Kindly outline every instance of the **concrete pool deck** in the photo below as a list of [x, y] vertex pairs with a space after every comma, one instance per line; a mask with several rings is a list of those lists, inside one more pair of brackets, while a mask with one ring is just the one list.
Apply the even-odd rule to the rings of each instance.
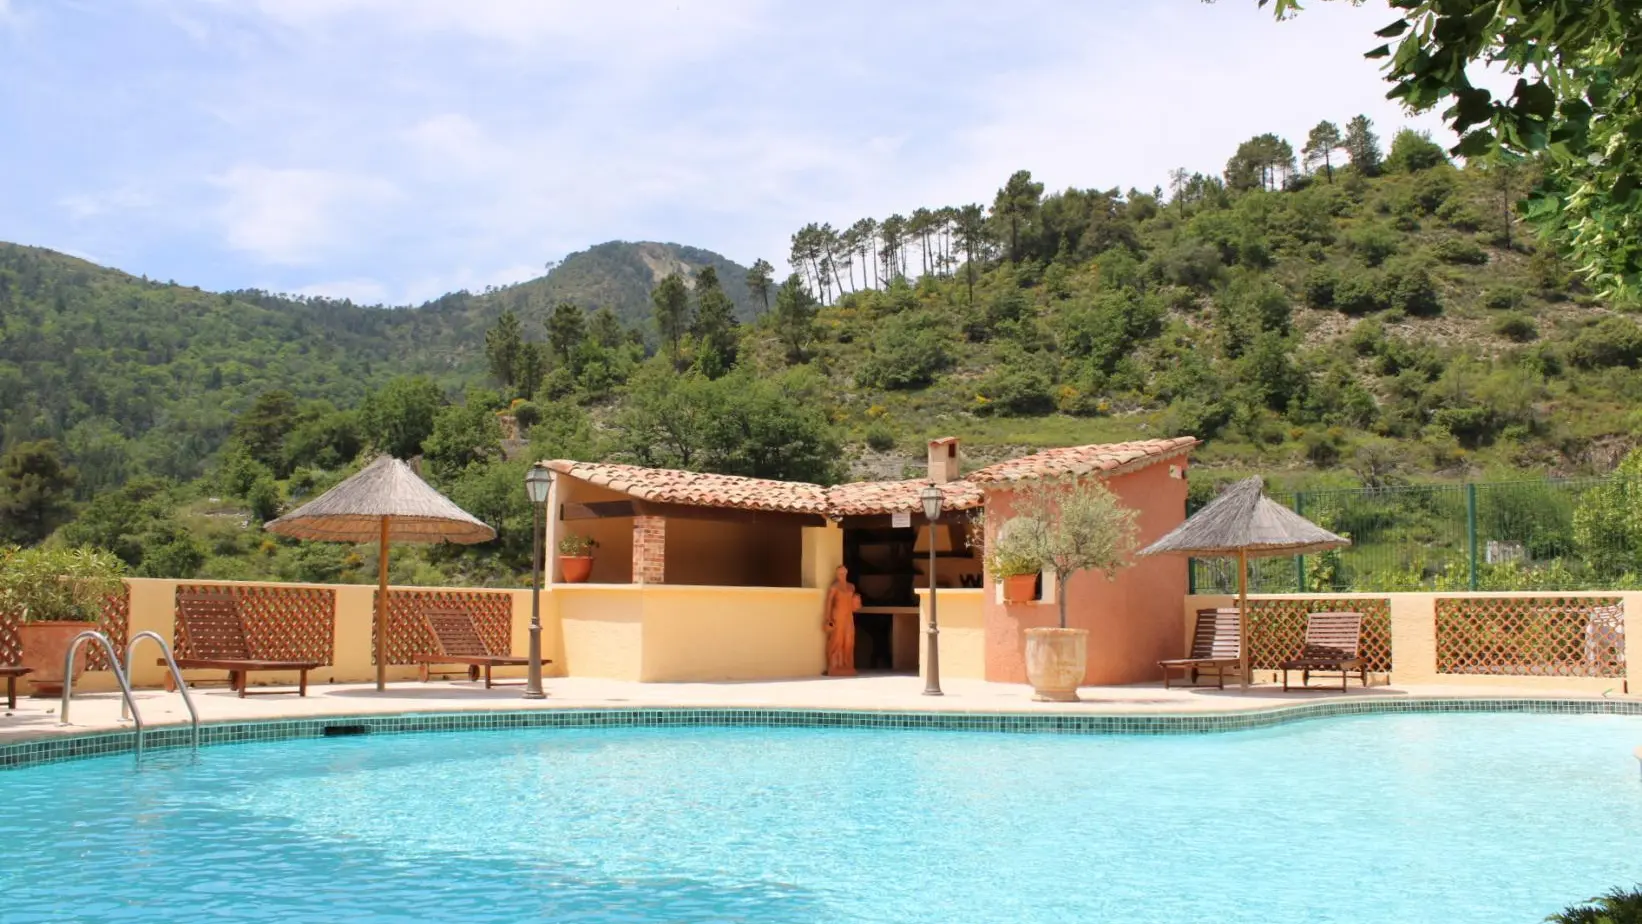
[[[255, 695], [242, 699], [220, 685], [190, 690], [204, 723], [350, 716], [509, 710], [669, 707], [802, 709], [1010, 714], [1148, 715], [1200, 715], [1261, 710], [1347, 699], [1513, 699], [1642, 701], [1642, 696], [1613, 694], [1609, 696], [1546, 691], [1543, 687], [1420, 685], [1353, 687], [1346, 694], [1321, 688], [1284, 693], [1278, 685], [1256, 684], [1245, 694], [1234, 688], [1164, 689], [1160, 684], [1083, 688], [1080, 704], [1033, 703], [1029, 686], [969, 680], [948, 680], [942, 697], [922, 696], [922, 681], [914, 676], [870, 676], [851, 678], [732, 683], [646, 683], [578, 678], [545, 679], [546, 700], [524, 701], [518, 684], [490, 689], [464, 682], [396, 682], [379, 694], [371, 684], [312, 685], [306, 698], [289, 695]], [[59, 700], [20, 697], [16, 711], [0, 711], [0, 745], [38, 738], [131, 728], [119, 720], [119, 693], [76, 693], [70, 709], [71, 725], [59, 725]], [[136, 700], [146, 727], [186, 724], [188, 717], [179, 693], [139, 689]]]

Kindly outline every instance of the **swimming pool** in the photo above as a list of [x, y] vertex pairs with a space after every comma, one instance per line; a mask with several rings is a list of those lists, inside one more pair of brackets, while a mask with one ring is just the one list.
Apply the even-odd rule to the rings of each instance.
[[0, 772], [0, 919], [10, 924], [52, 921], [403, 921], [750, 922], [1114, 922], [1208, 920], [1220, 922], [1530, 922], [1604, 889], [1642, 880], [1642, 788], [1631, 752], [1642, 740], [1642, 717], [1420, 714], [1353, 717], [1217, 735], [1073, 736], [831, 729], [667, 728], [544, 729], [312, 739], [151, 753], [135, 773], [129, 754]]

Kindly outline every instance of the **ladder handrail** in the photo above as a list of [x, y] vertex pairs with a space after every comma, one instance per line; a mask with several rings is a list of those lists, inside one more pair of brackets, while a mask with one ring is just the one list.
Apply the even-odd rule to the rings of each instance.
[[125, 673], [121, 668], [119, 659], [110, 640], [104, 633], [93, 630], [87, 630], [78, 634], [71, 642], [65, 655], [64, 678], [59, 713], [59, 725], [68, 726], [73, 676], [74, 658], [81, 644], [88, 640], [96, 640], [102, 647], [109, 663], [109, 667], [119, 686], [125, 703], [129, 706], [135, 729], [135, 754], [140, 760], [144, 727]]
[[[160, 647], [164, 660], [170, 671], [190, 716], [192, 728], [191, 735], [191, 745], [198, 748], [200, 720], [179, 667], [168, 644], [163, 637], [153, 630], [144, 630], [136, 634], [129, 640], [126, 651], [125, 674], [129, 678], [134, 676], [136, 650], [139, 642], [145, 638], [151, 639]], [[129, 717], [130, 711], [127, 702], [122, 702], [121, 719]]]

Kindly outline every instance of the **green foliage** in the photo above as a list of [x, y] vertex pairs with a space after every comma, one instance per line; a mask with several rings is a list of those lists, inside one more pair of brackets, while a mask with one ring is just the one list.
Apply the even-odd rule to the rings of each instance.
[[124, 565], [118, 558], [107, 552], [92, 548], [42, 547], [31, 548], [0, 547], [0, 605], [10, 612], [21, 613], [25, 621], [94, 621], [99, 617], [104, 600], [121, 589]]
[[487, 331], [485, 337], [485, 353], [491, 376], [505, 388], [513, 388], [520, 380], [520, 361], [523, 344], [522, 330], [519, 318], [511, 311], [504, 311], [493, 328]]
[[1364, 115], [1358, 115], [1348, 122], [1344, 138], [1342, 142], [1352, 165], [1361, 175], [1366, 177], [1378, 175], [1380, 170], [1382, 158], [1378, 137], [1372, 130], [1372, 122]]
[[444, 407], [436, 414], [432, 431], [423, 447], [424, 458], [434, 479], [440, 483], [451, 483], [469, 468], [500, 457], [502, 432], [497, 416], [483, 401], [470, 394], [469, 399], [463, 404]]
[[736, 362], [738, 337], [732, 303], [721, 287], [715, 270], [710, 266], [700, 269], [695, 278], [696, 308], [692, 334], [696, 342], [697, 352], [695, 363], [698, 370], [710, 378], [717, 378], [729, 370]]
[[1443, 239], [1435, 244], [1430, 251], [1435, 258], [1443, 263], [1459, 265], [1482, 265], [1488, 263], [1488, 253], [1472, 240], [1456, 237]]
[[578, 348], [588, 335], [585, 311], [573, 302], [561, 302], [554, 307], [547, 324], [548, 341], [552, 355], [560, 364], [572, 365], [572, 360]]
[[891, 316], [879, 325], [868, 356], [861, 366], [858, 379], [862, 385], [893, 390], [922, 388], [933, 382], [937, 374], [948, 367], [952, 358], [950, 344], [953, 338], [948, 326], [938, 314], [924, 310], [915, 310]]
[[1580, 331], [1568, 346], [1568, 358], [1574, 365], [1585, 368], [1626, 367], [1635, 368], [1642, 359], [1642, 327], [1625, 318], [1615, 316], [1606, 318]]
[[1442, 147], [1431, 140], [1428, 134], [1406, 128], [1401, 130], [1394, 136], [1390, 150], [1385, 162], [1385, 169], [1392, 172], [1411, 173], [1436, 167], [1448, 162]]
[[1642, 887], [1627, 889], [1616, 887], [1603, 895], [1596, 897], [1552, 915], [1546, 919], [1551, 924], [1642, 924]]
[[1519, 312], [1511, 312], [1500, 317], [1493, 323], [1493, 329], [1495, 333], [1514, 342], [1523, 343], [1530, 342], [1538, 338], [1539, 334], [1537, 326], [1531, 317]]
[[171, 484], [149, 477], [140, 477], [94, 499], [73, 522], [63, 527], [57, 534], [57, 540], [69, 546], [99, 548], [117, 555], [135, 575], [147, 577], [191, 578], [204, 560], [206, 550], [183, 526], [176, 515], [180, 495]]
[[865, 442], [872, 449], [879, 452], [888, 452], [896, 447], [897, 441], [894, 431], [881, 422], [876, 422], [867, 429], [865, 436]]
[[690, 329], [692, 322], [689, 294], [682, 276], [676, 272], [664, 277], [658, 284], [652, 294], [655, 324], [675, 366], [679, 368], [681, 361], [681, 344], [683, 336]]
[[1376, 267], [1398, 251], [1401, 236], [1383, 225], [1371, 224], [1356, 228], [1346, 234], [1346, 241], [1349, 249], [1367, 266]]
[[815, 323], [818, 306], [814, 298], [810, 295], [797, 273], [790, 275], [777, 291], [773, 321], [774, 328], [786, 351], [786, 359], [790, 364], [803, 361], [816, 336]]
[[1572, 521], [1573, 540], [1582, 558], [1596, 575], [1609, 578], [1621, 575], [1642, 573], [1642, 451], [1633, 450], [1616, 469], [1614, 479], [1586, 492], [1574, 511]]
[[569, 534], [560, 538], [557, 551], [559, 555], [567, 557], [587, 557], [598, 544], [593, 538], [575, 534]]
[[1015, 352], [998, 364], [991, 373], [980, 383], [977, 396], [977, 412], [1010, 416], [1033, 416], [1051, 412], [1056, 404], [1051, 392], [1052, 381], [1040, 360]]
[[51, 439], [17, 444], [0, 457], [0, 542], [32, 544], [46, 537], [70, 516], [72, 491], [77, 477], [76, 470], [64, 464], [58, 444]]
[[442, 391], [428, 378], [417, 376], [402, 376], [392, 380], [366, 397], [361, 409], [361, 430], [369, 444], [381, 451], [402, 459], [409, 459], [422, 452], [422, 444], [433, 431], [435, 415], [444, 402]]
[[1110, 580], [1133, 554], [1138, 533], [1136, 510], [1126, 507], [1101, 479], [1089, 479], [1076, 482], [1039, 481], [1016, 492], [1013, 501], [1014, 518], [1003, 525], [1001, 543], [1007, 548], [1019, 543], [1027, 558], [1036, 561], [1041, 569], [1054, 574], [1061, 589], [1058, 595], [1060, 628], [1066, 628], [1067, 582], [1082, 571], [1102, 571]]

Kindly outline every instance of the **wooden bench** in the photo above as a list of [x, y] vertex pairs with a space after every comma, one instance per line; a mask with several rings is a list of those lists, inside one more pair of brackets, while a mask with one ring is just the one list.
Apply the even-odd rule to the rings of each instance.
[[1189, 675], [1189, 685], [1196, 686], [1200, 673], [1207, 674], [1212, 671], [1218, 688], [1223, 689], [1226, 669], [1238, 669], [1241, 663], [1240, 650], [1241, 624], [1239, 611], [1235, 608], [1198, 610], [1190, 656], [1183, 659], [1159, 661], [1159, 666], [1163, 671], [1165, 689], [1170, 688], [1170, 670], [1186, 671]]
[[0, 666], [0, 677], [4, 677], [6, 681], [6, 701], [8, 710], [16, 710], [16, 683], [17, 679], [31, 672], [32, 668], [20, 666]]
[[[178, 592], [176, 617], [179, 637], [178, 650], [188, 652], [188, 656], [176, 658], [179, 669], [227, 670], [229, 686], [242, 698], [251, 693], [248, 689], [249, 675], [253, 672], [294, 671], [299, 673], [298, 696], [306, 696], [308, 671], [323, 666], [322, 662], [273, 660], [253, 657], [250, 651], [237, 597], [219, 593]], [[275, 694], [291, 692], [282, 689], [254, 691], [258, 694]], [[174, 689], [174, 683], [168, 671], [166, 675], [166, 689]]]
[[1358, 613], [1325, 612], [1309, 614], [1303, 646], [1298, 656], [1281, 663], [1284, 692], [1290, 689], [1288, 677], [1289, 670], [1300, 670], [1302, 674], [1302, 687], [1308, 687], [1310, 673], [1319, 671], [1340, 673], [1341, 691], [1345, 693], [1348, 674], [1354, 670], [1359, 672], [1362, 685], [1367, 687], [1367, 673], [1366, 662], [1359, 654], [1363, 615]]
[[[478, 681], [482, 670], [485, 689], [493, 687], [492, 672], [493, 667], [528, 666], [529, 658], [490, 654], [478, 632], [471, 615], [466, 610], [457, 608], [431, 608], [423, 611], [423, 616], [434, 640], [436, 651], [415, 655], [414, 660], [420, 665], [420, 680], [427, 682], [431, 673], [445, 674], [454, 672], [432, 670], [437, 665], [460, 665], [470, 681]], [[543, 658], [542, 664], [550, 664], [549, 660]]]

